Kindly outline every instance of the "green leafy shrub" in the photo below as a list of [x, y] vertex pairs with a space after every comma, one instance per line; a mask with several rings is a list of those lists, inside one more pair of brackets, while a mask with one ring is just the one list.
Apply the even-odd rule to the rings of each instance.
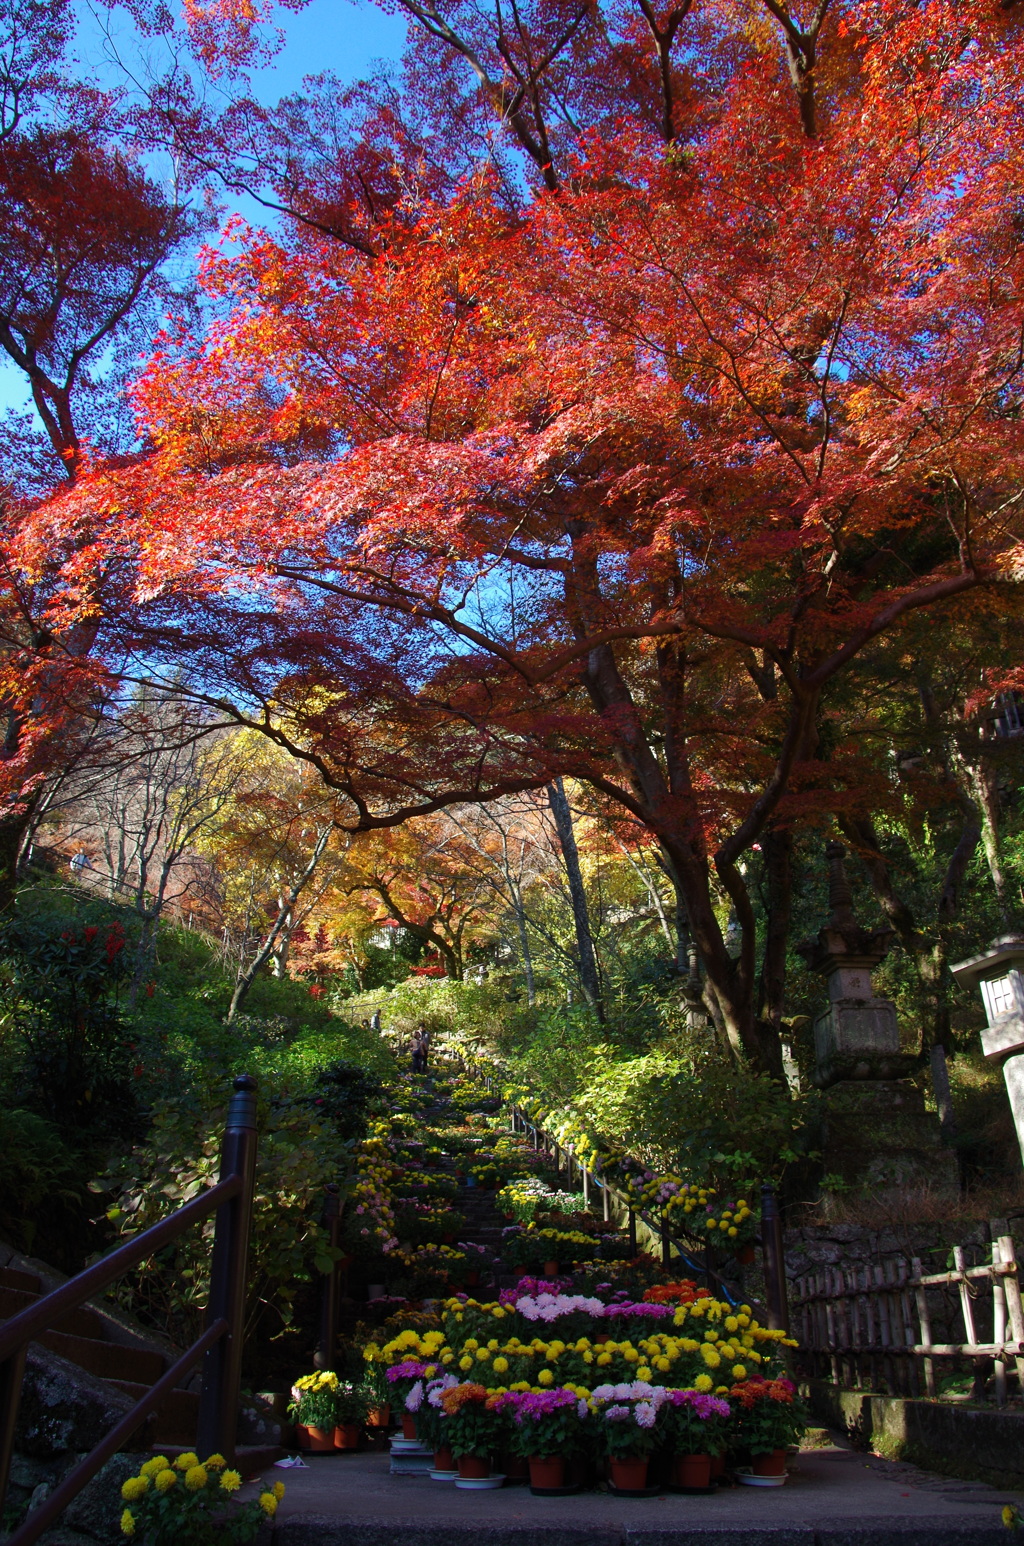
[[3, 1034], [9, 1057], [8, 1079], [17, 1103], [42, 1115], [79, 1141], [139, 1135], [140, 1113], [132, 1072], [133, 1041], [123, 1024], [118, 997], [129, 974], [124, 927], [116, 917], [90, 924], [73, 917], [18, 914], [0, 932], [0, 980], [4, 991]]

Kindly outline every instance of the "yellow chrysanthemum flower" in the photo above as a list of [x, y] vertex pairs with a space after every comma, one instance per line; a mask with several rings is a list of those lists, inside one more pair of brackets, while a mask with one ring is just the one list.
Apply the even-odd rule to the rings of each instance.
[[126, 1508], [121, 1515], [120, 1526], [121, 1532], [126, 1536], [133, 1536], [135, 1532], [135, 1519], [130, 1509]]
[[699, 1374], [694, 1381], [694, 1388], [702, 1392], [706, 1392], [711, 1390], [713, 1385], [713, 1380], [708, 1374]]
[[169, 1462], [165, 1456], [161, 1455], [157, 1455], [145, 1462], [140, 1469], [140, 1475], [151, 1476], [168, 1468]]
[[278, 1501], [273, 1492], [264, 1492], [259, 1497], [258, 1502], [260, 1507], [269, 1518], [273, 1518], [277, 1511]]
[[552, 1370], [546, 1368], [539, 1371], [537, 1377], [538, 1384], [544, 1387], [550, 1387], [554, 1382], [555, 1376]]
[[224, 1457], [217, 1452], [208, 1458], [203, 1464], [209, 1469], [223, 1470], [227, 1463]]
[[492, 1367], [496, 1374], [502, 1374], [507, 1372], [509, 1365], [507, 1359], [502, 1356], [499, 1356], [494, 1359]]
[[220, 1488], [228, 1493], [232, 1493], [238, 1490], [241, 1485], [242, 1480], [240, 1475], [237, 1471], [227, 1470], [220, 1476]]
[[280, 1481], [274, 1483], [272, 1490], [276, 1500], [280, 1502], [283, 1498], [285, 1494], [285, 1484]]
[[161, 1493], [166, 1493], [177, 1484], [177, 1475], [173, 1469], [167, 1468], [157, 1474], [154, 1480], [154, 1486], [157, 1491]]
[[202, 1465], [196, 1464], [188, 1469], [185, 1475], [185, 1484], [188, 1490], [195, 1492], [200, 1490], [206, 1486], [208, 1479], [208, 1472]]
[[459, 1368], [464, 1372], [468, 1372], [473, 1366], [474, 1361], [472, 1357], [467, 1354], [462, 1357], [459, 1361]]
[[732, 1375], [737, 1380], [742, 1380], [746, 1378], [747, 1374], [746, 1368], [743, 1364], [737, 1363], [732, 1368]]
[[187, 1471], [199, 1464], [197, 1453], [187, 1452], [178, 1456], [173, 1463], [175, 1469], [179, 1471]]
[[150, 1484], [149, 1476], [139, 1476], [127, 1479], [123, 1484], [121, 1490], [122, 1499], [127, 1503], [138, 1501], [147, 1491]]

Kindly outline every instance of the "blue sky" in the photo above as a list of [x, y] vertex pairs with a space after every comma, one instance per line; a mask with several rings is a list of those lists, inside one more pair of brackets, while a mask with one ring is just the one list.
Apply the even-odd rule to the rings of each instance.
[[[366, 0], [312, 0], [301, 12], [279, 9], [274, 20], [285, 34], [285, 44], [269, 65], [253, 73], [253, 88], [259, 99], [269, 103], [300, 89], [304, 76], [331, 70], [343, 81], [352, 81], [366, 74], [375, 60], [396, 58], [400, 54], [405, 36], [405, 22]], [[73, 49], [83, 75], [95, 74], [100, 80], [114, 78], [106, 61], [107, 46], [102, 31], [87, 0], [78, 3], [79, 29]], [[31, 404], [20, 373], [0, 355], [0, 409], [11, 406], [23, 409]], [[122, 13], [115, 12], [112, 32], [119, 52], [130, 59], [134, 43], [133, 33]], [[266, 224], [270, 218], [256, 206], [241, 209], [248, 217]]]

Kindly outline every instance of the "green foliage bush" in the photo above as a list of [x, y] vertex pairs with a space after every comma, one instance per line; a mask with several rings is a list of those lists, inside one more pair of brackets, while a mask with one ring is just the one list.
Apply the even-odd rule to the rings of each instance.
[[[272, 1098], [263, 1090], [258, 1101], [258, 1159], [251, 1244], [248, 1319], [250, 1332], [265, 1311], [278, 1328], [290, 1326], [298, 1288], [329, 1268], [332, 1258], [321, 1220], [326, 1183], [343, 1181], [350, 1166], [351, 1145], [338, 1137], [330, 1124], [311, 1121], [307, 1099], [281, 1093]], [[196, 1093], [190, 1098], [179, 1097], [155, 1107], [150, 1135], [107, 1182], [117, 1196], [107, 1215], [121, 1237], [131, 1237], [152, 1225], [217, 1181], [225, 1113]], [[126, 1302], [170, 1334], [190, 1341], [200, 1330], [207, 1293], [214, 1222], [211, 1218], [143, 1265], [127, 1284]]]
[[19, 911], [0, 932], [0, 974], [5, 999], [1, 1027], [7, 1060], [6, 1079], [9, 1092], [20, 1104], [44, 1116], [66, 1134], [72, 1134], [78, 1142], [138, 1134], [139, 1112], [132, 1072], [134, 1043], [124, 1024], [118, 999], [128, 974], [125, 930], [116, 916], [88, 924], [75, 917], [25, 914]]

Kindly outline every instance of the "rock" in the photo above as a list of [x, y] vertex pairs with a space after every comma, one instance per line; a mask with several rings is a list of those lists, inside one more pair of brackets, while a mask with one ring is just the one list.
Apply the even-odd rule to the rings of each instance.
[[[21, 1455], [46, 1459], [66, 1451], [89, 1452], [134, 1405], [132, 1398], [51, 1351], [33, 1344], [28, 1353], [14, 1447]], [[148, 1424], [144, 1422], [129, 1442], [136, 1449], [146, 1449]]]
[[91, 1541], [100, 1542], [104, 1546], [117, 1546], [124, 1541], [120, 1528], [120, 1520], [124, 1506], [120, 1493], [121, 1486], [128, 1477], [137, 1474], [140, 1462], [139, 1455], [118, 1454], [113, 1456], [65, 1511], [61, 1523], [64, 1528], [79, 1532]]

